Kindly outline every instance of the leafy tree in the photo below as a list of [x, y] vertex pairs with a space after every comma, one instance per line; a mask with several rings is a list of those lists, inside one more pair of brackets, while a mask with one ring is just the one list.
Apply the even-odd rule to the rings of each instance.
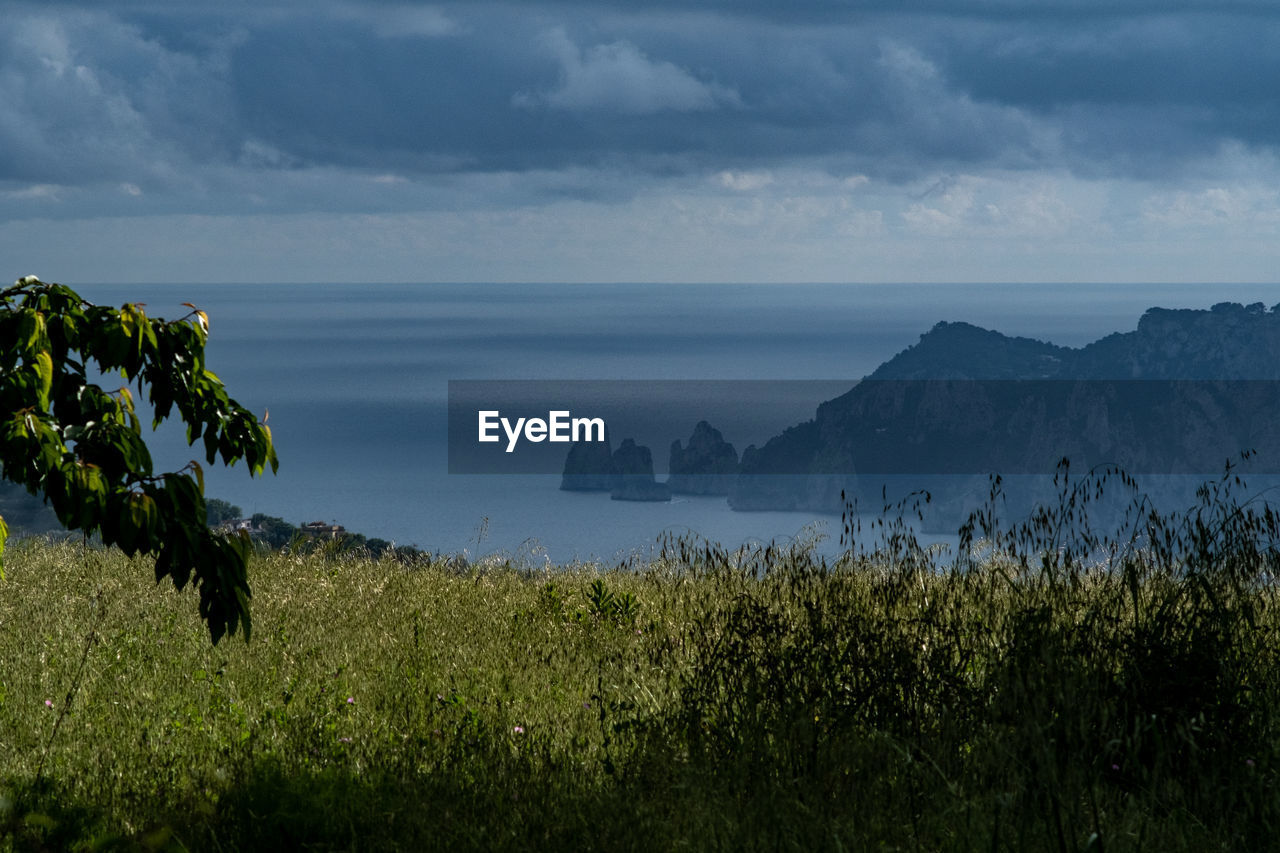
[[257, 535], [271, 547], [278, 549], [290, 544], [300, 533], [298, 528], [279, 517], [268, 516], [264, 513], [255, 513], [251, 519], [251, 523]]
[[219, 498], [206, 499], [206, 510], [208, 526], [215, 527], [224, 522], [239, 519], [243, 516], [242, 508]]
[[[130, 384], [146, 392], [154, 412], [153, 428], [175, 412], [186, 426], [189, 445], [202, 439], [206, 462], [232, 465], [244, 458], [252, 475], [279, 466], [268, 427], [228, 396], [221, 381], [204, 366], [209, 317], [191, 305], [189, 314], [172, 322], [148, 318], [141, 305], [127, 304], [118, 309], [93, 305], [67, 287], [28, 276], [0, 292], [0, 465], [4, 477], [45, 498], [65, 527], [99, 535], [105, 544], [119, 546], [126, 554], [154, 554], [157, 582], [169, 576], [179, 591], [192, 582], [200, 593], [199, 612], [214, 642], [242, 627], [247, 640], [251, 630], [247, 569], [251, 546], [247, 535], [220, 535], [208, 529], [202, 467], [194, 460], [179, 471], [156, 474], [143, 439]], [[126, 384], [109, 392], [90, 381], [90, 362], [102, 376], [119, 374]], [[0, 556], [9, 530], [0, 517]]]

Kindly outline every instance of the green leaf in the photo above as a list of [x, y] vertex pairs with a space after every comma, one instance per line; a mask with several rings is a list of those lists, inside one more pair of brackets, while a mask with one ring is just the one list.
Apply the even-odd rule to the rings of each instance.
[[54, 370], [52, 358], [48, 352], [42, 350], [35, 355], [33, 366], [36, 372], [40, 382], [38, 402], [41, 409], [47, 409], [49, 405], [49, 394], [51, 390]]
[[38, 351], [47, 339], [44, 315], [36, 310], [23, 310], [21, 317], [19, 334], [24, 350], [29, 354]]

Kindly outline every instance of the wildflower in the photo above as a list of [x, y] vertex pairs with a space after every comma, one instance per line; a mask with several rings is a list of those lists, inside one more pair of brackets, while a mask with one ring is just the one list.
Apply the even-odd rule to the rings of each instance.
[[355, 702], [354, 698], [349, 696], [346, 700], [347, 705], [348, 704], [354, 704]]
[[1111, 769], [1114, 771], [1119, 771], [1120, 769], [1119, 765], [1117, 764], [1112, 764]]
[[1245, 760], [1245, 762], [1248, 767], [1254, 767], [1255, 765], [1255, 760], [1251, 758]]
[[342, 737], [338, 739], [340, 743], [351, 743], [353, 738], [348, 737]]
[[523, 727], [518, 725], [513, 728], [513, 733], [518, 734], [523, 734], [525, 731]]
[[45, 705], [50, 708], [54, 708], [54, 704], [51, 700], [47, 699], [45, 701]]

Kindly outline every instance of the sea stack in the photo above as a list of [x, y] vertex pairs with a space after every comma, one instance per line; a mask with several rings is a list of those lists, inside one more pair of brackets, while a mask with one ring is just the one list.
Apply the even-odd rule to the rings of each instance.
[[657, 502], [670, 501], [672, 492], [665, 483], [656, 483], [654, 476], [654, 468], [649, 447], [636, 445], [633, 439], [625, 439], [613, 455], [613, 467], [617, 484], [611, 492], [611, 499], [616, 500]]
[[724, 496], [729, 494], [738, 471], [738, 457], [733, 445], [725, 441], [722, 434], [706, 421], [699, 421], [696, 425], [687, 447], [682, 447], [680, 440], [673, 441], [670, 449], [669, 476], [667, 484], [673, 494], [710, 495]]
[[613, 491], [618, 485], [618, 479], [615, 472], [610, 439], [606, 428], [603, 442], [573, 442], [566, 457], [560, 489], [568, 491]]

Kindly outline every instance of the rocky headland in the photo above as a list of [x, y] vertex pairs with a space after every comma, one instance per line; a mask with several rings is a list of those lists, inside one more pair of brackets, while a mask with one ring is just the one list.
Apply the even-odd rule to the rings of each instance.
[[624, 459], [638, 486], [620, 489], [619, 480], [595, 479], [609, 448], [574, 448], [566, 461], [564, 489], [590, 486], [621, 499], [664, 500], [668, 497], [619, 497], [626, 494], [645, 495], [664, 485], [666, 494], [726, 495], [734, 510], [797, 510], [839, 514], [846, 498], [872, 508], [926, 487], [934, 496], [926, 526], [949, 528], [988, 498], [990, 472], [1049, 480], [1058, 460], [1067, 457], [1077, 473], [1095, 465], [1116, 464], [1134, 473], [1214, 475], [1245, 449], [1280, 455], [1280, 305], [1220, 303], [1207, 310], [1150, 308], [1132, 331], [1113, 334], [1076, 349], [956, 322], [941, 322], [842, 395], [818, 405], [813, 419], [793, 426], [740, 456], [706, 420], [697, 424], [687, 446], [672, 442], [668, 484], [654, 483], [647, 449], [630, 445]]
[[[1046, 475], [1065, 456], [1077, 472], [1112, 462], [1135, 472], [1211, 476], [1244, 450], [1279, 450], [1280, 307], [1221, 303], [1208, 310], [1148, 309], [1134, 331], [1113, 334], [1078, 349], [1003, 334], [964, 323], [939, 323], [911, 347], [886, 362], [847, 393], [819, 405], [814, 419], [786, 430], [759, 448], [748, 447], [728, 501], [736, 510], [791, 509], [839, 513], [841, 488], [867, 506], [879, 504], [886, 482], [889, 496], [915, 487], [932, 490], [935, 526], [949, 526], [987, 498], [987, 477], [976, 472]], [[753, 476], [784, 473], [787, 477]]]

